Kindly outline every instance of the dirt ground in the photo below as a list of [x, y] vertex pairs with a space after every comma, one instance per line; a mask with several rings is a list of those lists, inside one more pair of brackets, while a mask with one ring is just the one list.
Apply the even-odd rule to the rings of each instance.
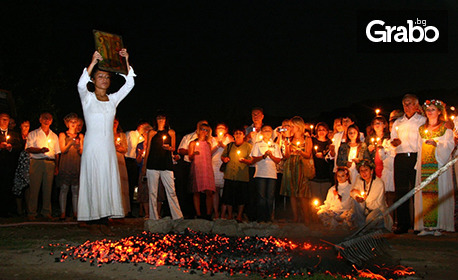
[[[118, 263], [99, 266], [92, 266], [88, 263], [75, 260], [68, 260], [64, 262], [57, 262], [64, 247], [58, 244], [79, 245], [88, 240], [92, 241], [104, 238], [104, 236], [94, 236], [90, 234], [87, 228], [82, 228], [72, 221], [52, 223], [40, 221], [34, 224], [29, 224], [22, 218], [12, 218], [10, 219], [0, 219], [0, 279], [64, 279], [68, 280], [75, 279], [202, 279], [210, 278], [215, 279], [232, 279], [247, 278], [243, 275], [229, 276], [223, 273], [211, 274], [204, 274], [199, 270], [191, 271], [169, 266], [156, 267], [146, 264], [135, 264]], [[405, 279], [452, 279], [458, 276], [458, 269], [456, 262], [458, 255], [458, 233], [445, 233], [442, 237], [427, 236], [422, 238], [410, 233], [409, 234], [399, 235], [388, 234], [387, 238], [391, 248], [389, 252], [391, 259], [402, 265], [412, 267], [417, 274]], [[113, 224], [112, 229], [116, 236], [111, 238], [115, 240], [124, 237], [138, 234], [143, 231], [143, 219], [137, 218], [135, 219], [124, 219]], [[320, 238], [335, 242], [344, 237], [332, 232], [317, 227], [308, 232], [304, 232], [304, 239], [307, 239], [309, 232], [315, 239]], [[257, 279], [254, 275], [249, 277]]]

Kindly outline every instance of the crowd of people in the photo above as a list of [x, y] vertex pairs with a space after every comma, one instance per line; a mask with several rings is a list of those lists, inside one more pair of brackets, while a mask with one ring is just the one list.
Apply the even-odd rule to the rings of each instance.
[[[388, 121], [378, 112], [368, 127], [358, 127], [352, 114], [334, 120], [332, 130], [326, 122], [306, 123], [300, 115], [286, 119], [277, 127], [263, 123], [264, 113], [262, 108], [256, 107], [251, 110], [252, 124], [244, 127], [230, 129], [226, 123], [209, 124], [206, 120], [197, 121], [196, 130], [184, 136], [179, 143], [165, 111], [158, 111], [153, 122], [139, 121], [136, 129], [125, 133], [121, 129], [116, 114], [116, 108], [134, 86], [134, 71], [129, 65], [127, 52], [124, 48], [119, 54], [127, 60], [128, 71], [125, 84], [114, 94], [106, 94], [110, 84], [111, 73], [98, 69], [97, 64], [102, 58], [98, 52], [94, 53], [90, 64], [83, 72], [78, 84], [78, 89], [84, 114], [84, 120], [72, 112], [63, 119], [68, 130], [57, 134], [50, 129], [53, 119], [51, 112], [42, 113], [39, 119], [40, 127], [30, 132], [30, 121], [20, 122], [20, 133], [9, 126], [11, 118], [7, 113], [0, 113], [1, 196], [0, 216], [25, 215], [32, 221], [39, 215], [51, 220], [73, 218], [88, 225], [92, 230], [111, 235], [108, 219], [134, 217], [133, 205], [138, 204], [139, 212], [135, 214], [155, 221], [169, 214], [174, 220], [186, 218], [217, 219], [235, 219], [239, 222], [247, 221], [272, 222], [276, 217], [275, 200], [282, 196], [289, 199], [292, 215], [291, 222], [307, 224], [318, 221], [331, 228], [355, 228], [363, 225], [375, 216], [382, 216], [391, 205], [444, 165], [456, 154], [457, 124], [453, 116], [447, 116], [446, 104], [439, 100], [427, 100], [421, 105], [416, 95], [407, 94], [402, 98], [403, 111], [396, 110], [391, 113]], [[412, 228], [420, 235], [440, 235], [445, 231], [455, 231], [455, 201], [454, 188], [456, 177], [450, 169], [415, 194], [411, 202], [402, 203], [391, 215], [384, 215], [378, 226], [402, 235]], [[59, 188], [60, 217], [53, 217], [51, 206], [51, 195], [53, 184]], [[67, 202], [71, 190], [71, 215]], [[42, 203], [38, 202], [41, 190]]]

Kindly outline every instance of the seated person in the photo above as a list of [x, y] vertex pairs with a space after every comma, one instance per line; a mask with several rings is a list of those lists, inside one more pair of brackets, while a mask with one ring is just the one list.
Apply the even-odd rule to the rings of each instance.
[[[355, 216], [355, 224], [360, 227], [364, 225], [365, 223], [378, 216], [387, 209], [387, 204], [385, 198], [385, 190], [383, 181], [375, 176], [375, 164], [369, 160], [363, 160], [358, 163], [357, 168], [359, 175], [354, 183], [350, 194], [353, 199], [353, 208]], [[387, 214], [384, 219], [380, 220], [376, 227], [380, 229], [384, 227], [390, 231], [392, 227], [392, 218]]]
[[324, 225], [333, 228], [340, 226], [351, 227], [353, 226], [352, 217], [353, 219], [352, 200], [350, 196], [351, 185], [350, 178], [350, 173], [347, 167], [338, 167], [335, 176], [336, 185], [331, 187], [328, 191], [324, 204], [318, 207], [317, 215]]

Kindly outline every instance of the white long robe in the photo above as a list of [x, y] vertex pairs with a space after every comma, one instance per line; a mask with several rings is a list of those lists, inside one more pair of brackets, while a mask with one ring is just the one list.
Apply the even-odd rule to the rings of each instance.
[[83, 221], [95, 220], [106, 217], [120, 218], [124, 216], [120, 189], [120, 178], [116, 153], [114, 144], [113, 123], [116, 112], [116, 108], [120, 102], [124, 99], [134, 86], [134, 78], [135, 75], [131, 67], [128, 76], [122, 75], [126, 80], [126, 83], [121, 87], [119, 91], [108, 96], [109, 101], [104, 102], [100, 101], [96, 98], [95, 94], [87, 90], [87, 83], [91, 81], [86, 68], [83, 73], [78, 83], [78, 89], [83, 109], [86, 126], [86, 132], [84, 146], [81, 161], [80, 184], [78, 207], [78, 220]]
[[[439, 176], [438, 181], [439, 186], [438, 191], [439, 206], [438, 207], [438, 218], [437, 229], [453, 232], [455, 231], [454, 220], [455, 203], [452, 176], [452, 172], [450, 168], [446, 172]], [[454, 147], [453, 132], [449, 129], [447, 129], [443, 136], [434, 138], [437, 144], [435, 155], [438, 164], [438, 168], [440, 168], [446, 164], [450, 159], [451, 153]], [[415, 210], [415, 220], [414, 229], [420, 231], [424, 229], [423, 218], [423, 207], [422, 192], [420, 191], [415, 194], [415, 200], [414, 204]], [[421, 148], [417, 158], [416, 171], [417, 169], [416, 185], [421, 184]], [[419, 146], [420, 148], [425, 140], [419, 137]]]

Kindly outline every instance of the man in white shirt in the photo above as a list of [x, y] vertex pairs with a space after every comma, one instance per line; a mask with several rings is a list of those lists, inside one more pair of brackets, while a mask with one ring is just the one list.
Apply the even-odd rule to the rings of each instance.
[[[410, 94], [406, 94], [402, 100], [404, 115], [395, 121], [391, 133], [391, 145], [395, 148], [396, 155], [394, 161], [395, 200], [398, 200], [415, 187], [416, 173], [415, 166], [417, 159], [417, 154], [421, 148], [418, 143], [419, 131], [419, 127], [425, 123], [426, 118], [417, 112], [421, 110], [418, 99], [415, 95]], [[411, 216], [411, 211], [409, 203], [404, 203], [396, 210], [397, 224], [397, 228], [394, 229], [394, 233], [398, 234], [407, 233], [409, 229], [413, 226], [413, 220]]]
[[54, 176], [57, 172], [57, 163], [61, 152], [58, 137], [54, 132], [50, 130], [50, 126], [53, 122], [53, 118], [51, 114], [46, 112], [41, 114], [39, 119], [41, 127], [29, 133], [27, 139], [27, 143], [25, 149], [29, 153], [31, 158], [30, 163], [30, 187], [27, 199], [27, 212], [29, 220], [36, 220], [38, 199], [40, 188], [42, 185], [42, 200], [43, 198], [41, 214], [48, 219], [53, 220], [51, 208], [51, 195]]
[[[139, 172], [138, 165], [136, 159], [136, 149], [138, 144], [144, 142], [145, 138], [144, 128], [149, 125], [146, 121], [140, 121], [137, 126], [137, 129], [126, 133], [127, 143], [128, 144], [127, 151], [125, 155], [125, 159], [126, 167], [128, 175], [129, 187], [129, 191], [130, 205], [133, 205], [133, 197], [135, 188], [138, 184], [139, 176]], [[132, 213], [128, 213], [127, 217], [132, 217]]]

